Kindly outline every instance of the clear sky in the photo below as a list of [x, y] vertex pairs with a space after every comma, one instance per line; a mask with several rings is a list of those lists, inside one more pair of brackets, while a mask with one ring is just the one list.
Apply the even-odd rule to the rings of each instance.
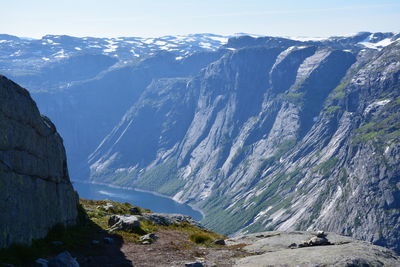
[[4, 33], [28, 37], [40, 37], [47, 34], [64, 34], [76, 36], [96, 36], [103, 37], [134, 36], [153, 37], [157, 36], [196, 33], [232, 34], [241, 32], [265, 35], [280, 36], [326, 36], [350, 34], [362, 31], [400, 31], [400, 0], [278, 0], [274, 1], [264, 0], [148, 0], [144, 1], [134, 0], [0, 0], [0, 33]]

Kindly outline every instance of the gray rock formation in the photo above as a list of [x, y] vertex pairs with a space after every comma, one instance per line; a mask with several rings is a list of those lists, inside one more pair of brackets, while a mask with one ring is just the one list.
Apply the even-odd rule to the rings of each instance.
[[139, 228], [141, 224], [138, 217], [133, 215], [113, 215], [109, 218], [108, 223], [109, 228], [110, 226], [110, 231], [116, 231], [120, 230], [125, 231], [133, 231]]
[[294, 249], [287, 247], [293, 243], [299, 243], [303, 240], [312, 238], [312, 234], [308, 232], [293, 231], [295, 232], [267, 232], [235, 237], [226, 241], [228, 245], [235, 245], [242, 244], [244, 250], [255, 255], [242, 258], [237, 260], [235, 266], [251, 267], [278, 266], [342, 266], [400, 266], [400, 257], [390, 250], [361, 241], [331, 233], [327, 234], [332, 245], [314, 246]]
[[67, 169], [65, 152], [62, 140], [51, 121], [47, 118], [40, 116], [38, 109], [27, 91], [3, 76], [0, 76], [0, 208], [1, 212], [0, 221], [0, 248], [7, 247], [13, 243], [30, 244], [33, 239], [43, 238], [51, 228], [57, 224], [72, 225], [76, 223], [78, 198], [70, 182]]

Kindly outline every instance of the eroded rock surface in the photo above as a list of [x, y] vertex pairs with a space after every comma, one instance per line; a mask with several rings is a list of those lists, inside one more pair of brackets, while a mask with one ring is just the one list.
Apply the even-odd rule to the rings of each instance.
[[132, 231], [140, 227], [140, 222], [138, 217], [133, 215], [113, 215], [109, 218], [108, 223], [109, 227], [110, 225], [110, 231], [115, 231], [119, 230], [126, 231]]
[[72, 186], [68, 175], [65, 152], [62, 140], [51, 121], [47, 118], [41, 116], [34, 102], [27, 91], [0, 74], [0, 214], [0, 248], [7, 247], [13, 243], [30, 244], [31, 240], [46, 236], [48, 230], [57, 224], [72, 225], [76, 222], [78, 197]]
[[283, 232], [273, 231], [241, 236], [227, 240], [227, 245], [231, 245], [246, 244], [243, 249], [250, 253], [254, 253], [254, 256], [245, 257], [237, 260], [235, 266], [255, 266], [259, 267], [266, 266], [360, 266], [399, 266], [400, 262], [399, 256], [391, 250], [368, 243], [332, 233], [328, 233], [327, 237], [332, 245], [313, 246], [300, 248], [288, 248], [291, 243], [299, 243], [313, 238], [313, 234], [309, 232], [298, 231], [288, 232]]

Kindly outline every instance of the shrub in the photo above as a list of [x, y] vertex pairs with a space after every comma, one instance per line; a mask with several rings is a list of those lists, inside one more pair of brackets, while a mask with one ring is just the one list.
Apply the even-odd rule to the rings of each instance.
[[212, 240], [211, 236], [205, 233], [197, 233], [190, 235], [190, 237], [189, 237], [191, 241], [197, 244], [203, 244], [211, 241]]

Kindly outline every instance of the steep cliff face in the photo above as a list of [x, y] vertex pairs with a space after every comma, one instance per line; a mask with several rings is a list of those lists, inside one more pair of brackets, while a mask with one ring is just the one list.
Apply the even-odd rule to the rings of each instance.
[[124, 114], [140, 97], [147, 86], [154, 80], [167, 77], [184, 77], [196, 75], [200, 69], [221, 56], [223, 51], [199, 53], [180, 60], [176, 60], [176, 55], [164, 51], [146, 59], [134, 66], [120, 68], [104, 73], [93, 79], [77, 82], [61, 92], [48, 93], [44, 92], [32, 94], [43, 114], [48, 114], [56, 125], [65, 140], [65, 146], [67, 151], [71, 177], [78, 179], [85, 179], [90, 174], [87, 162], [88, 157], [108, 134], [119, 121]]
[[28, 244], [34, 239], [41, 238], [45, 236], [50, 228], [58, 224], [71, 225], [75, 224], [77, 213], [77, 204], [78, 198], [70, 182], [67, 169], [65, 152], [61, 138], [50, 120], [40, 115], [38, 109], [27, 91], [3, 76], [0, 76], [0, 208], [1, 212], [0, 221], [0, 248], [7, 247], [13, 243]]
[[187, 79], [167, 79], [152, 83], [90, 157], [91, 179], [153, 190], [173, 196], [176, 200], [190, 203], [202, 208], [206, 215], [204, 222], [208, 227], [226, 233], [262, 231], [266, 229], [291, 230], [322, 229], [350, 235], [399, 250], [399, 219], [400, 187], [399, 173], [400, 65], [398, 55], [400, 48], [398, 41], [380, 51], [369, 49], [341, 50], [325, 44], [295, 45], [277, 40], [262, 47], [246, 47], [230, 52], [211, 64], [196, 77]]

